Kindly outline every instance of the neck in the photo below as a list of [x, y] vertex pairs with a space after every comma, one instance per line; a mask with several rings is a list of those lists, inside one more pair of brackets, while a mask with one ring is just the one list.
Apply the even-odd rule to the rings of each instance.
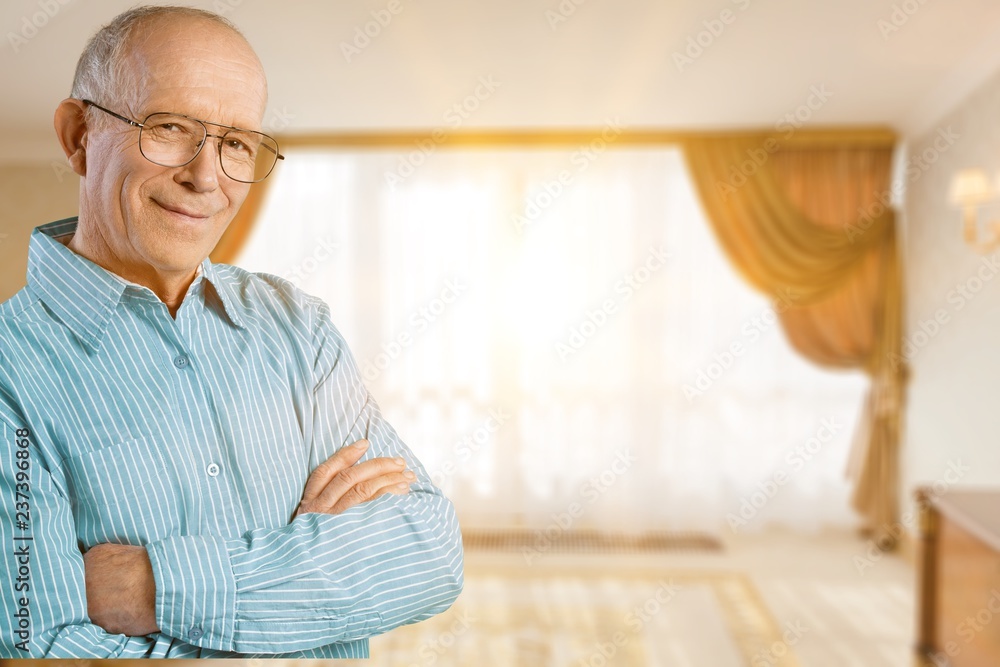
[[178, 272], [163, 272], [150, 265], [124, 261], [112, 250], [110, 244], [98, 234], [88, 234], [84, 228], [78, 225], [77, 231], [70, 237], [65, 237], [58, 239], [69, 249], [92, 262], [127, 281], [149, 288], [166, 305], [171, 317], [175, 317], [186, 293], [196, 275], [197, 268]]

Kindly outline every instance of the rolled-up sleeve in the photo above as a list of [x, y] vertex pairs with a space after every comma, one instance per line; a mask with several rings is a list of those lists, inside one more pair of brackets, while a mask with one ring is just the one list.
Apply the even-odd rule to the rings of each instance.
[[148, 638], [111, 634], [91, 622], [88, 616], [83, 556], [77, 544], [70, 501], [61, 470], [41, 456], [33, 431], [15, 417], [5, 418], [0, 405], [0, 535], [0, 640], [0, 658], [114, 658], [148, 658], [156, 642]]

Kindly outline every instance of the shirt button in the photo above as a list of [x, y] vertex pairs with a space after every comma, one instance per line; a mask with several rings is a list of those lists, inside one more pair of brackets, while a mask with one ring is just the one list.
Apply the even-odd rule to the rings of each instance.
[[209, 476], [214, 477], [218, 475], [220, 471], [220, 466], [214, 462], [207, 465], [207, 472]]
[[175, 366], [182, 369], [188, 366], [189, 362], [189, 358], [185, 355], [178, 355], [174, 360]]
[[189, 638], [195, 640], [200, 639], [203, 635], [203, 631], [200, 627], [196, 626], [190, 629], [188, 633]]

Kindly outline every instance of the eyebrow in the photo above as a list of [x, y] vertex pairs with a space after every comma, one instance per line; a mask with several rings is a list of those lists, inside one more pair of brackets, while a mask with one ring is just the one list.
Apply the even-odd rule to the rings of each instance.
[[157, 111], [153, 111], [146, 115], [146, 118], [155, 113], [167, 113], [192, 119], [206, 124], [229, 129], [253, 132], [265, 134], [262, 129], [258, 130], [243, 126], [231, 125], [203, 119], [202, 117], [171, 110], [161, 110]]

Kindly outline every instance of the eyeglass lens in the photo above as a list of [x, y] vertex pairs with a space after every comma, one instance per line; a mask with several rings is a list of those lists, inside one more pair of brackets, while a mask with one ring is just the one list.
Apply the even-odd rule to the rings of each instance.
[[208, 136], [219, 138], [221, 162], [224, 173], [235, 181], [252, 182], [261, 180], [269, 174], [278, 158], [278, 148], [273, 139], [259, 132], [220, 128], [220, 134], [209, 134], [205, 125], [193, 119], [167, 113], [156, 113], [146, 119], [140, 132], [140, 150], [147, 159], [163, 166], [174, 167], [186, 164], [192, 160]]

